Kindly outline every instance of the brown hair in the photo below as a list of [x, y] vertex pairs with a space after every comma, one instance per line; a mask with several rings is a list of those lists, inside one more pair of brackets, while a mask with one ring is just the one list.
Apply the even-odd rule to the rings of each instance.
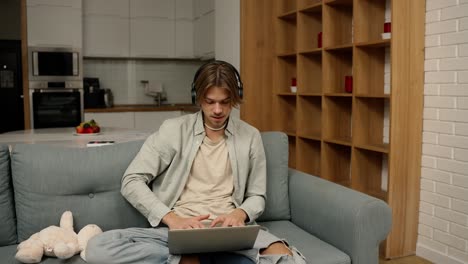
[[239, 90], [240, 89], [241, 81], [237, 71], [232, 65], [226, 62], [222, 61], [214, 61], [208, 63], [201, 66], [195, 75], [194, 84], [193, 83], [196, 94], [195, 100], [199, 105], [203, 99], [204, 99], [209, 88], [214, 87], [218, 87], [226, 89], [228, 91], [231, 101], [231, 106], [235, 107], [242, 103], [242, 101]]

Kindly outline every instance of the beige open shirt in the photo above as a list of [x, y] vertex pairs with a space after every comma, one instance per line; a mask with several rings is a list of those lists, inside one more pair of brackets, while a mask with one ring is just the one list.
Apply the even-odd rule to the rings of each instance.
[[[122, 179], [121, 193], [130, 203], [146, 217], [152, 226], [158, 226], [161, 220], [171, 209], [179, 198], [186, 183], [194, 158], [205, 135], [203, 123], [202, 112], [199, 112], [165, 121], [157, 132], [148, 137], [141, 149], [127, 169]], [[250, 222], [255, 221], [262, 213], [265, 207], [266, 191], [266, 160], [262, 140], [258, 130], [241, 120], [231, 117], [225, 130], [228, 150], [234, 181], [233, 201], [236, 207], [243, 209], [247, 214]], [[147, 188], [150, 183], [152, 188]]]

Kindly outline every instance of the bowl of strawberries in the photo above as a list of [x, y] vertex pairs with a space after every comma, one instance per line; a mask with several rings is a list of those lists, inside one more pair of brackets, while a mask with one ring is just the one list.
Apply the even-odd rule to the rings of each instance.
[[93, 119], [92, 120], [84, 122], [81, 122], [80, 125], [79, 125], [75, 127], [76, 133], [74, 134], [79, 135], [96, 135], [100, 133], [100, 128], [97, 122]]

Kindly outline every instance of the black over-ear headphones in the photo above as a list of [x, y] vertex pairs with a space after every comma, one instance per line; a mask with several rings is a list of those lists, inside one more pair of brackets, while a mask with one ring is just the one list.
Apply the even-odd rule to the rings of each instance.
[[192, 103], [195, 104], [196, 102], [196, 89], [195, 84], [200, 74], [207, 66], [212, 65], [218, 65], [223, 64], [227, 66], [233, 71], [236, 76], [236, 77], [238, 84], [238, 90], [240, 98], [242, 99], [243, 95], [243, 84], [241, 80], [240, 75], [237, 69], [231, 64], [225, 61], [219, 60], [214, 60], [216, 61], [211, 61], [202, 65], [196, 72], [191, 86], [191, 91]]

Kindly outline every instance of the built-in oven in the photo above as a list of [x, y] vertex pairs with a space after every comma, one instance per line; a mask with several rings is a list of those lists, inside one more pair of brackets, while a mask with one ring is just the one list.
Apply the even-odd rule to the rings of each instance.
[[69, 88], [48, 87], [44, 89], [31, 89], [30, 92], [31, 104], [32, 102], [31, 111], [31, 118], [32, 128], [42, 128], [65, 127], [73, 127], [79, 125], [83, 118], [83, 89]]

